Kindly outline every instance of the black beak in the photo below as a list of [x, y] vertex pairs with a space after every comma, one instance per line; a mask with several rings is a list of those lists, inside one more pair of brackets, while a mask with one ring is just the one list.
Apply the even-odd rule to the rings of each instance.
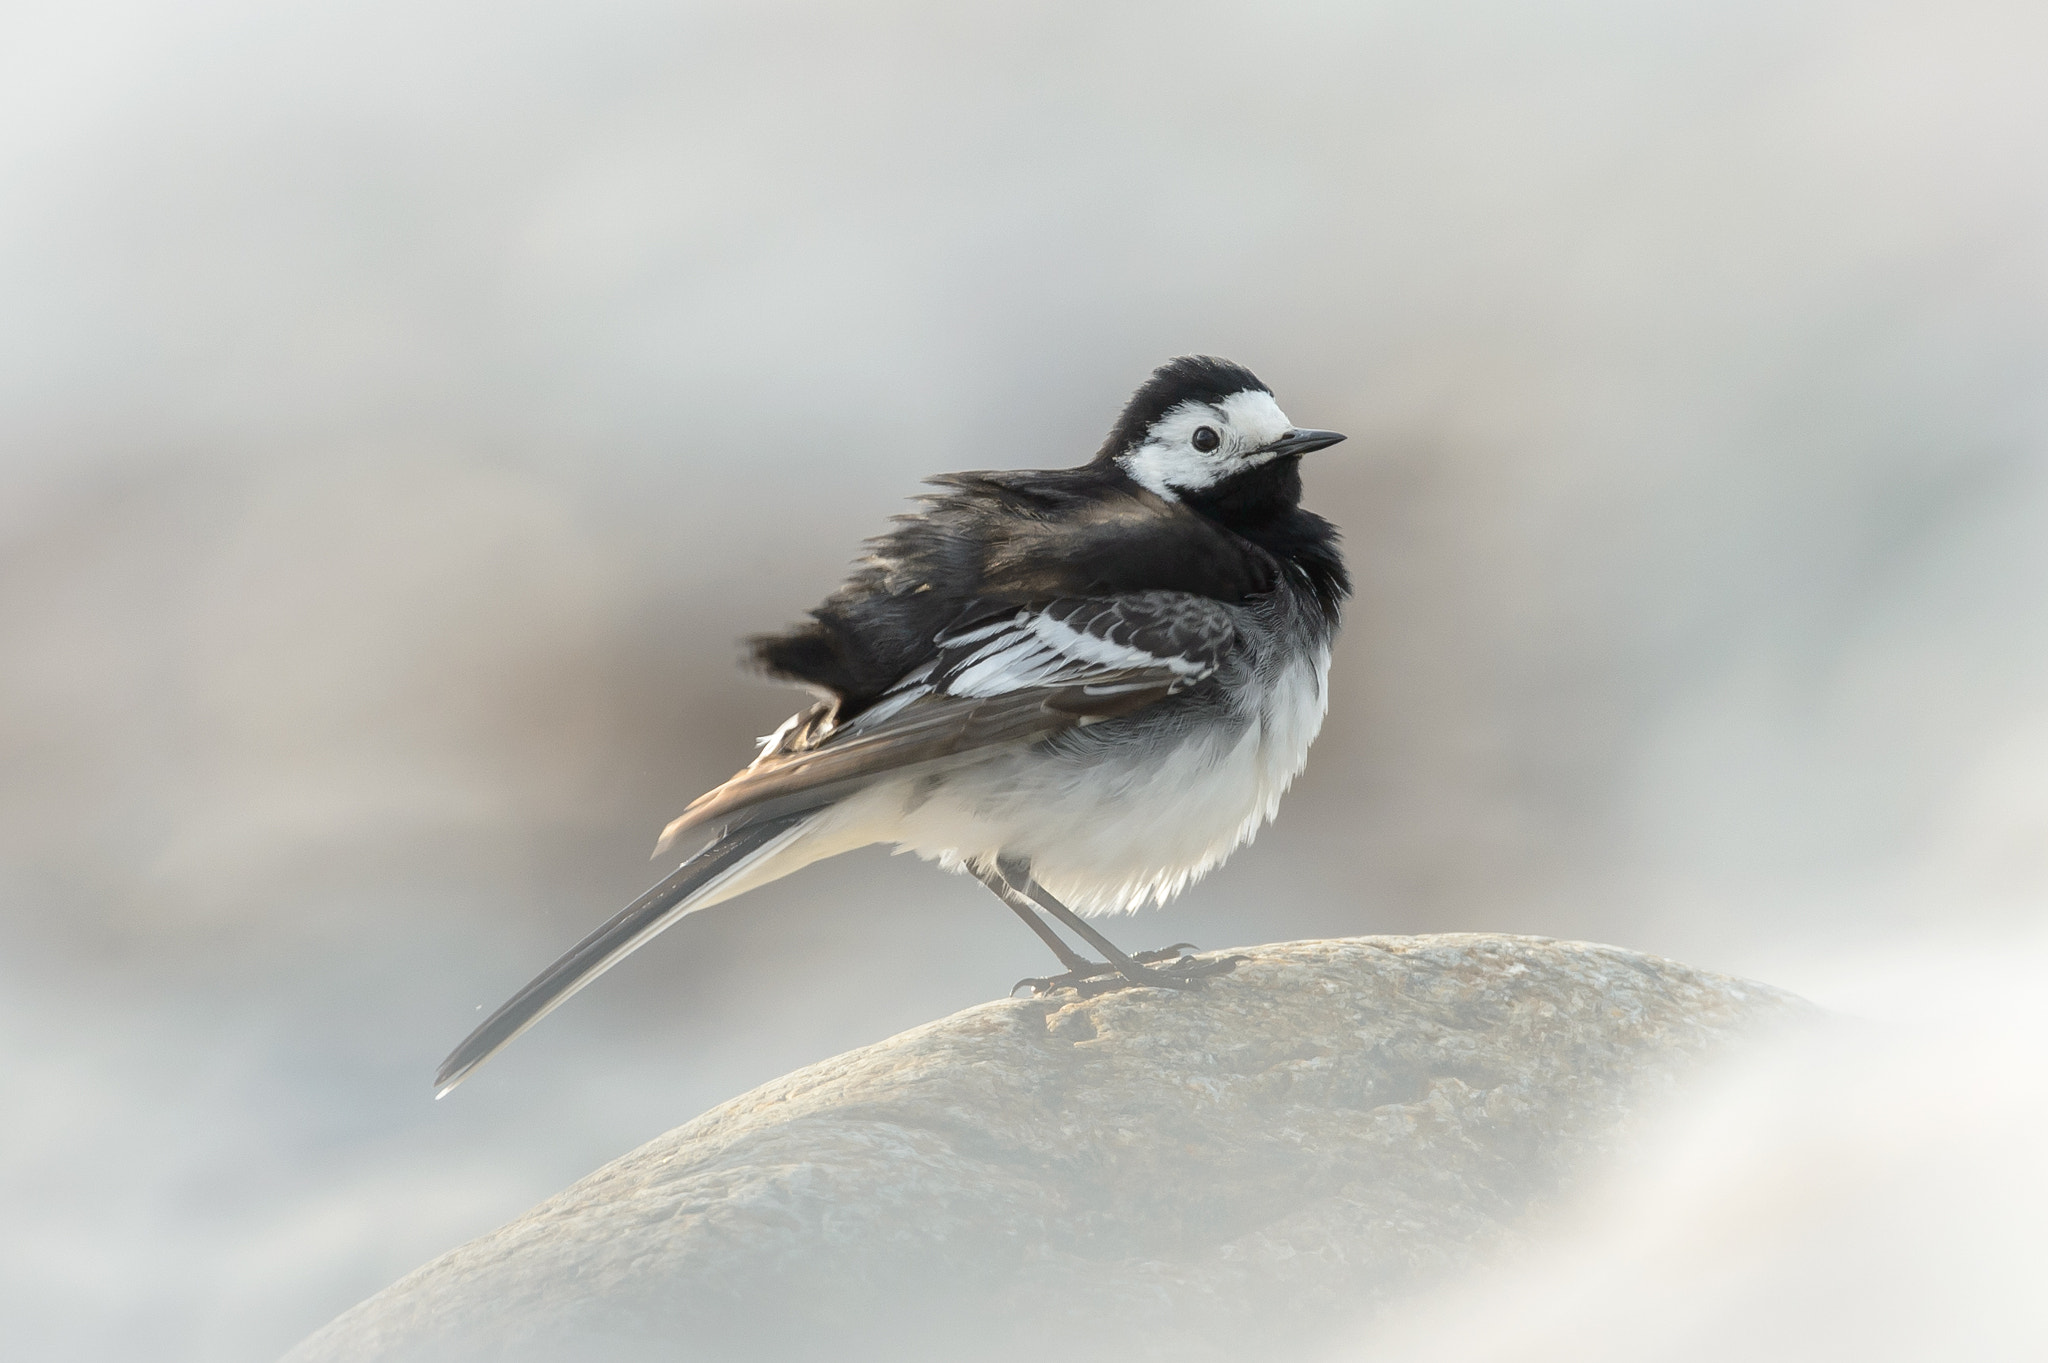
[[1291, 430], [1279, 439], [1265, 447], [1265, 452], [1282, 455], [1298, 455], [1325, 448], [1344, 441], [1347, 437], [1343, 434], [1331, 431], [1297, 428]]

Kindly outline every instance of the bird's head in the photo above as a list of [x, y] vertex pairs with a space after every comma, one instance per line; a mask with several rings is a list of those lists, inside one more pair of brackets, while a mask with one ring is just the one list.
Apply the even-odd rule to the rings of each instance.
[[1258, 517], [1295, 506], [1300, 496], [1299, 456], [1346, 439], [1339, 433], [1295, 427], [1278, 406], [1269, 388], [1247, 369], [1228, 360], [1205, 356], [1182, 356], [1160, 366], [1132, 396], [1097, 457], [1097, 463], [1113, 463], [1138, 484], [1161, 497], [1228, 520]]

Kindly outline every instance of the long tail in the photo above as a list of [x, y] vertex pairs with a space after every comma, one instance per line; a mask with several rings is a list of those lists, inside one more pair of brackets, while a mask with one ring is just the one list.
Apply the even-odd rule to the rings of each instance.
[[435, 1077], [436, 1097], [444, 1096], [482, 1063], [594, 979], [693, 909], [703, 907], [721, 890], [798, 837], [811, 816], [808, 812], [755, 822], [720, 837], [583, 940], [497, 1010], [446, 1058]]

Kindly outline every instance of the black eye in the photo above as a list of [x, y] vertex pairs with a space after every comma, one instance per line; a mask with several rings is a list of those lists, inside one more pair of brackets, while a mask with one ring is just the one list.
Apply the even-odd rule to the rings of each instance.
[[1218, 448], [1220, 441], [1219, 433], [1211, 427], [1205, 425], [1197, 428], [1190, 439], [1194, 449], [1200, 452], [1211, 452]]

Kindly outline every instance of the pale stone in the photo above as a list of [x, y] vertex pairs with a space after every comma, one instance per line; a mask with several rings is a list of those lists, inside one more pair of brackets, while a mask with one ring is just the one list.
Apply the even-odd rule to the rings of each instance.
[[1783, 992], [1606, 946], [1476, 934], [1312, 941], [1245, 949], [1235, 972], [1186, 993], [1149, 990], [988, 1003], [796, 1072], [725, 1104], [612, 1163], [503, 1228], [450, 1252], [355, 1308], [300, 1345], [289, 1360], [934, 1358], [1274, 1356], [1488, 1253], [1629, 1140], [1634, 1117], [1733, 1041], [1812, 1011]]

